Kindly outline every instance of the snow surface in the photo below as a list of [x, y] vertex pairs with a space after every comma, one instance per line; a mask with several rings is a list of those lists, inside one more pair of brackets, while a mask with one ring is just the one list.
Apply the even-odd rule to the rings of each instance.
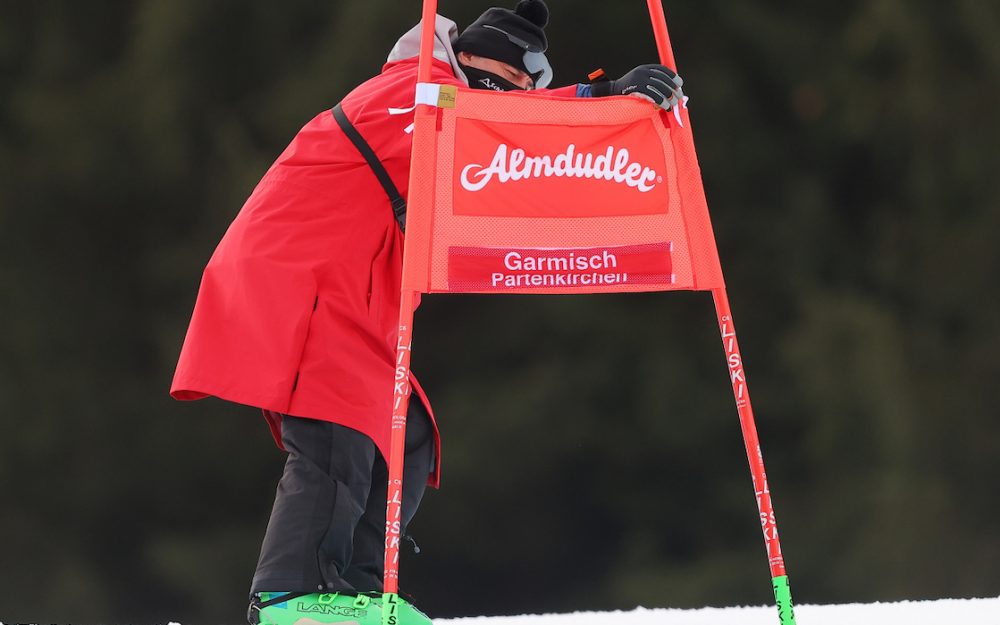
[[[984, 599], [955, 599], [931, 601], [911, 601], [891, 603], [829, 605], [803, 605], [795, 607], [796, 625], [1000, 625], [1000, 597]], [[535, 615], [496, 617], [472, 617], [452, 619], [434, 619], [434, 625], [779, 625], [776, 608], [768, 606], [757, 607], [711, 608], [691, 610], [669, 609], [638, 609], [625, 612], [598, 612], [550, 615]]]
[[[977, 599], [949, 599], [930, 601], [909, 601], [889, 603], [826, 605], [803, 605], [795, 607], [796, 625], [1000, 625], [1000, 597]], [[637, 608], [631, 611], [601, 612], [583, 612], [567, 614], [533, 615], [492, 617], [468, 617], [452, 619], [434, 619], [434, 625], [778, 625], [776, 608], [769, 606], [755, 607], [707, 608], [690, 610]], [[174, 621], [167, 625], [181, 625]]]

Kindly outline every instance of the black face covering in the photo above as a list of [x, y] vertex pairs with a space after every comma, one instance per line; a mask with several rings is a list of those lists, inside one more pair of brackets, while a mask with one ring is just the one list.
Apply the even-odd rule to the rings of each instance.
[[493, 73], [476, 68], [460, 64], [463, 71], [468, 78], [470, 87], [478, 89], [484, 89], [498, 91], [508, 91], [523, 90], [521, 87]]

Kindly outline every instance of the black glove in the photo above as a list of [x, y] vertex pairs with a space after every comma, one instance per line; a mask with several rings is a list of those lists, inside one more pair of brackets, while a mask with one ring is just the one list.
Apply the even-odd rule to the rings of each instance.
[[593, 83], [591, 92], [594, 97], [601, 97], [611, 95], [636, 95], [650, 100], [657, 105], [669, 111], [683, 100], [683, 93], [681, 89], [684, 81], [674, 71], [664, 65], [654, 64], [647, 64], [638, 66], [617, 80], [604, 80]]

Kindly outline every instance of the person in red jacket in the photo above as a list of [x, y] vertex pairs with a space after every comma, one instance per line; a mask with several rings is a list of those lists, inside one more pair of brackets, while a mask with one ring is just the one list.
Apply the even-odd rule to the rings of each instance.
[[[319, 622], [382, 623], [378, 592], [382, 589], [388, 454], [404, 232], [404, 201], [407, 191], [420, 33], [419, 25], [398, 40], [380, 74], [353, 89], [333, 111], [324, 111], [304, 126], [263, 177], [227, 231], [207, 265], [170, 392], [182, 401], [212, 396], [262, 409], [279, 447], [288, 452], [251, 588], [250, 623], [290, 624], [305, 616]], [[681, 79], [659, 64], [640, 66], [618, 80], [547, 90], [553, 74], [546, 58], [548, 10], [543, 0], [521, 0], [515, 9], [490, 8], [459, 35], [455, 23], [437, 15], [431, 82], [499, 91], [531, 90], [570, 97], [637, 94], [667, 108], [679, 102]], [[439, 485], [440, 436], [425, 393], [411, 376], [416, 396], [410, 403], [406, 432], [402, 532], [416, 511], [426, 487]], [[400, 611], [401, 624], [429, 622], [420, 612], [404, 601]]]

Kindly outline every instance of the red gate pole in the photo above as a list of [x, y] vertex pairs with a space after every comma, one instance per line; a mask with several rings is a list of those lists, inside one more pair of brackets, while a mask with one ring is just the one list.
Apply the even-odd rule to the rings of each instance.
[[[387, 464], [388, 472], [382, 618], [383, 625], [397, 625], [399, 621], [399, 555], [401, 539], [403, 470], [404, 466], [406, 419], [411, 389], [409, 384], [414, 310], [418, 292], [404, 287], [401, 291], [398, 333], [397, 337], [391, 425], [390, 452]], [[427, 83], [430, 79], [435, 33], [437, 0], [424, 0], [422, 9], [420, 51], [418, 65], [418, 82]], [[422, 144], [433, 140], [435, 108], [429, 105], [416, 104], [412, 154], [416, 154]], [[409, 188], [412, 194], [420, 165], [411, 157]], [[404, 244], [403, 275], [407, 273], [410, 246]], [[414, 201], [408, 207], [408, 212], [419, 209]]]
[[[744, 370], [743, 361], [739, 348], [727, 293], [724, 287], [711, 289], [718, 320], [751, 473], [768, 557], [773, 589], [781, 625], [796, 625], [790, 589], [779, 541], [777, 527]], [[662, 63], [676, 70], [676, 64], [671, 47], [661, 0], [647, 0], [659, 56]], [[691, 126], [689, 121], [682, 127], [672, 127], [671, 133], [680, 133], [680, 140], [675, 142], [675, 149], [683, 153], [683, 158], [696, 162]]]
[[[403, 291], [401, 296], [393, 394], [393, 405], [391, 425], [390, 454], [388, 462], [388, 479], [385, 548], [384, 589], [385, 604], [383, 608], [385, 618], [396, 611], [394, 602], [399, 589], [398, 569], [401, 538], [403, 469], [404, 463], [406, 418], [411, 389], [409, 381], [412, 339], [412, 325], [416, 295], [413, 291]], [[390, 623], [395, 621], [385, 620]]]
[[756, 427], [743, 364], [727, 293], [724, 287], [712, 290], [722, 339], [741, 426], [745, 447], [750, 468], [768, 557], [773, 589], [781, 625], [796, 625], [790, 588], [779, 541], [777, 525], [764, 465], [762, 452]]

